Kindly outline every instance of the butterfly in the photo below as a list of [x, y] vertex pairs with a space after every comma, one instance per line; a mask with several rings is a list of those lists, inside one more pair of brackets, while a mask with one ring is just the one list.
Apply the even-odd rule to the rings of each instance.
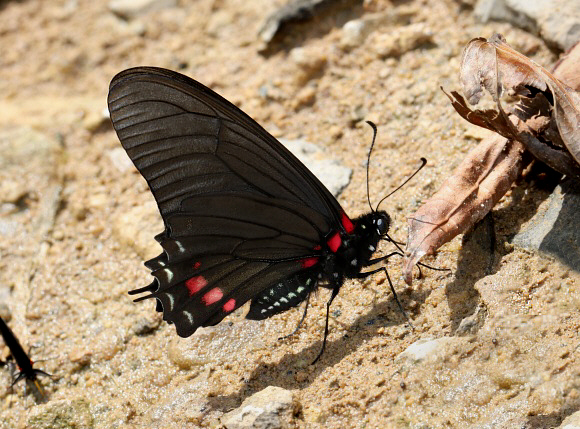
[[0, 316], [0, 334], [2, 335], [5, 345], [9, 348], [11, 355], [16, 362], [19, 370], [17, 375], [13, 378], [12, 387], [21, 380], [24, 379], [31, 382], [36, 388], [40, 397], [44, 398], [44, 392], [38, 380], [38, 375], [49, 376], [51, 375], [39, 369], [33, 369], [33, 362], [23, 348], [13, 332], [3, 319]]
[[[269, 133], [240, 109], [207, 87], [182, 74], [161, 68], [137, 67], [120, 72], [111, 81], [108, 97], [108, 105], [113, 126], [124, 149], [151, 188], [166, 229], [155, 237], [164, 250], [161, 254], [145, 263], [153, 275], [153, 283], [128, 293], [133, 294], [147, 293], [134, 301], [155, 298], [164, 320], [174, 324], [180, 337], [189, 337], [200, 327], [214, 325], [248, 301], [252, 301], [246, 319], [262, 320], [297, 306], [308, 298], [319, 287], [330, 288], [323, 351], [328, 331], [328, 310], [346, 278], [364, 278], [386, 268], [362, 270], [391, 256], [373, 257], [379, 242], [388, 236], [390, 218], [386, 211], [374, 210], [354, 219], [350, 218], [327, 188], [291, 153]], [[395, 292], [387, 272], [390, 288]]]

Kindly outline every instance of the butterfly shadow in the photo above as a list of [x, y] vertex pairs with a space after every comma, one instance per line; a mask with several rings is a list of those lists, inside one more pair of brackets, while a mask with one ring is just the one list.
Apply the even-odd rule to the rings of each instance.
[[[312, 362], [319, 352], [322, 346], [322, 339], [297, 352], [285, 355], [280, 361], [268, 364], [264, 363], [258, 366], [245, 381], [245, 385], [236, 393], [208, 398], [209, 406], [214, 409], [226, 412], [238, 407], [245, 399], [269, 386], [277, 386], [288, 390], [297, 389], [302, 389], [314, 382], [318, 376], [328, 367], [332, 367], [354, 352], [374, 337], [379, 335], [379, 329], [399, 325], [405, 325], [407, 321], [400, 311], [393, 297], [375, 304], [369, 312], [358, 317], [350, 326], [346, 327], [342, 336], [334, 340], [328, 340], [324, 353], [318, 362], [305, 368], [300, 362]], [[403, 305], [411, 299], [419, 304], [424, 302], [431, 291], [410, 291], [409, 295], [403, 294], [398, 295]]]

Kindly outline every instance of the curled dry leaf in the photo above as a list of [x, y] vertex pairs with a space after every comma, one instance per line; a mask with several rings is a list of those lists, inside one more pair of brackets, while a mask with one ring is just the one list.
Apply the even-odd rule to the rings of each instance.
[[[460, 78], [465, 96], [470, 104], [477, 104], [483, 95], [484, 88], [491, 94], [497, 106], [497, 110], [471, 110], [457, 92], [447, 94], [458, 113], [472, 123], [492, 130], [509, 139], [515, 139], [525, 144], [527, 149], [537, 158], [563, 174], [580, 179], [580, 93], [557, 78], [559, 72], [574, 66], [580, 70], [580, 50], [577, 45], [562, 62], [566, 67], [557, 67], [554, 75], [510, 47], [500, 35], [495, 35], [488, 41], [481, 38], [472, 40], [466, 47], [462, 56]], [[506, 91], [520, 100], [507, 114], [501, 103], [501, 94]], [[571, 77], [569, 72], [564, 77]]]
[[[481, 38], [472, 40], [463, 51], [460, 78], [466, 98], [472, 104], [478, 104], [486, 89], [491, 95], [498, 109], [472, 110], [461, 95], [454, 91], [447, 95], [456, 111], [464, 118], [475, 125], [495, 131], [499, 135], [486, 139], [472, 151], [443, 185], [409, 220], [409, 228], [403, 275], [407, 283], [411, 284], [413, 267], [424, 255], [432, 253], [457, 235], [466, 231], [485, 216], [509, 189], [524, 167], [523, 157], [525, 150], [563, 174], [580, 179], [580, 97], [576, 90], [580, 85], [580, 43], [556, 65], [554, 75], [511, 48], [500, 35], [495, 35], [488, 41]], [[506, 90], [520, 101], [507, 111], [501, 105], [501, 95]], [[567, 86], [558, 77], [574, 87]]]
[[520, 173], [523, 167], [522, 156], [525, 147], [519, 142], [505, 139], [499, 135], [484, 141], [473, 150], [468, 155], [444, 184], [409, 220], [409, 231], [404, 270], [405, 281], [410, 285], [412, 278], [412, 269], [422, 256], [431, 253], [457, 235], [472, 227], [476, 223], [483, 218], [507, 191]]

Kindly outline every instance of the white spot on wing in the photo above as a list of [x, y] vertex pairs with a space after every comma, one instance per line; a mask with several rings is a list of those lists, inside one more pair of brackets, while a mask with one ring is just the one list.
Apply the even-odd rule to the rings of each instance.
[[182, 313], [186, 316], [190, 325], [193, 325], [194, 321], [193, 315], [188, 311], [183, 311]]
[[297, 295], [295, 293], [291, 292], [288, 294], [288, 298], [295, 298]]
[[174, 275], [172, 271], [168, 268], [165, 268], [164, 270], [166, 274], [167, 278], [167, 281], [170, 283], [172, 280]]
[[355, 258], [351, 260], [351, 264], [352, 266], [356, 266], [357, 264], [357, 259]]
[[177, 245], [179, 253], [183, 253], [185, 252], [185, 248], [183, 246], [180, 242], [176, 240], [176, 241], [173, 242]]
[[369, 245], [368, 250], [369, 248], [369, 250], [374, 252], [376, 250], [374, 246], [373, 245]]
[[169, 308], [168, 307], [167, 311], [173, 311], [175, 302], [175, 298], [171, 294], [167, 293], [164, 293], [164, 296], [166, 296], [168, 300], [167, 300]]
[[284, 303], [288, 303], [288, 300], [284, 297], [280, 298], [280, 302], [281, 301]]
[[[297, 289], [297, 292], [300, 293], [304, 290], [305, 290], [305, 288], [301, 286], [300, 285]], [[307, 284], [309, 284], [310, 280], [309, 278], [306, 283]]]

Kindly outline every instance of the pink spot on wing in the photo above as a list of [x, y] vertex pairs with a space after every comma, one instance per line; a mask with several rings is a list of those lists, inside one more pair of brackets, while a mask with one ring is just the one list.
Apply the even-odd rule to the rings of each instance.
[[223, 308], [224, 312], [231, 312], [235, 307], [236, 302], [234, 298], [230, 299], [223, 305]]
[[302, 267], [303, 268], [307, 268], [312, 266], [318, 263], [319, 259], [318, 257], [309, 257], [311, 258], [306, 258], [299, 261]]
[[342, 242], [339, 232], [336, 232], [331, 238], [327, 240], [327, 243], [332, 252], [336, 252], [340, 246]]
[[196, 270], [200, 268], [201, 266], [201, 262], [197, 261], [199, 262], [195, 262], [194, 266], [194, 270], [195, 268]]
[[344, 212], [341, 212], [341, 222], [345, 230], [348, 234], [352, 233], [354, 230], [354, 225], [352, 222]]
[[218, 301], [223, 297], [223, 293], [220, 288], [216, 287], [215, 287], [205, 294], [202, 298], [203, 303], [207, 306], [208, 306]]
[[189, 279], [185, 282], [185, 284], [189, 291], [189, 296], [191, 296], [195, 294], [205, 287], [208, 284], [206, 279], [202, 276], [196, 276]]

